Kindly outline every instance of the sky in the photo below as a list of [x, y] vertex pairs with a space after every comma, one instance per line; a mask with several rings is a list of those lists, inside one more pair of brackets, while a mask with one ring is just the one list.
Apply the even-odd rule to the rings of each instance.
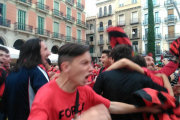
[[97, 15], [96, 14], [96, 0], [86, 0], [85, 4], [86, 3], [85, 7], [86, 5], [86, 17], [93, 16]]

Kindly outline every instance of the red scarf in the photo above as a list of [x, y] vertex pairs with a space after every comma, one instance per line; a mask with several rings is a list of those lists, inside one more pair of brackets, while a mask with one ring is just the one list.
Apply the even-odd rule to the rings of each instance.
[[50, 78], [50, 77], [48, 73], [46, 68], [45, 68], [43, 64], [41, 64], [37, 65], [47, 73], [49, 80]]

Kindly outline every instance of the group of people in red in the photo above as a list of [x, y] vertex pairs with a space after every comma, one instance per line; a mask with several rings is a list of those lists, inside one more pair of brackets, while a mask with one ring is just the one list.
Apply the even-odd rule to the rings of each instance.
[[[112, 27], [107, 30], [110, 37], [110, 42], [113, 48], [112, 50], [102, 50], [101, 60], [103, 67], [101, 67], [97, 64], [92, 65], [91, 58], [88, 46], [79, 44], [68, 43], [60, 47], [58, 53], [58, 65], [53, 68], [48, 57], [50, 54], [44, 42], [38, 38], [34, 38], [26, 41], [21, 48], [19, 58], [13, 68], [8, 72], [3, 68], [7, 60], [6, 56], [8, 52], [6, 48], [0, 46], [0, 84], [0, 89], [3, 89], [3, 95], [1, 96], [0, 109], [0, 119], [5, 120], [30, 120], [86, 120], [145, 120], [178, 120], [180, 116], [180, 109], [179, 104], [175, 96], [178, 96], [180, 92], [180, 86], [177, 84], [170, 85], [174, 79], [171, 75], [176, 71], [179, 66], [178, 51], [180, 44], [173, 48], [171, 50], [175, 57], [171, 61], [163, 60], [164, 66], [161, 70], [157, 70], [154, 64], [153, 58], [150, 54], [144, 57], [139, 55], [135, 56], [134, 57], [132, 47], [128, 38], [122, 29], [118, 27]], [[5, 87], [1, 87], [4, 83]]]

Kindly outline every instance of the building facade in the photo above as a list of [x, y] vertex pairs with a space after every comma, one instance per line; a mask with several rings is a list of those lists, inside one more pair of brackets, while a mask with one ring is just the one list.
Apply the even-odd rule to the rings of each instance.
[[[176, 39], [180, 36], [180, 32], [178, 29], [180, 26], [180, 18], [179, 14], [180, 8], [180, 1], [178, 0], [153, 0], [154, 9], [154, 13], [155, 33], [155, 46], [156, 60], [159, 61], [160, 59], [160, 55], [165, 51], [169, 51], [169, 47], [171, 42]], [[143, 43], [142, 41], [143, 54], [147, 54], [147, 43], [148, 25], [148, 4], [147, 0], [143, 1], [142, 2], [142, 33]]]
[[141, 54], [142, 52], [142, 33], [141, 16], [141, 0], [117, 0], [116, 3], [116, 15], [115, 13], [116, 19], [116, 25], [124, 29], [125, 32], [131, 41], [133, 48], [134, 52]]
[[86, 34], [85, 36], [86, 25], [85, 21], [86, 21], [84, 9], [85, 9], [85, 0], [10, 0], [12, 1], [6, 0], [1, 0], [0, 3], [0, 44], [18, 49], [21, 47], [24, 42], [28, 39], [37, 37], [41, 39], [46, 43], [48, 48], [51, 52], [56, 54], [58, 52], [58, 48], [62, 45], [68, 42], [71, 42], [85, 44]]
[[96, 50], [98, 49], [96, 49], [98, 44], [96, 40], [96, 31], [97, 33], [96, 28], [96, 16], [91, 16], [93, 17], [87, 17], [86, 20], [87, 25], [86, 36], [87, 44], [88, 44], [90, 49], [90, 53], [92, 57], [92, 61], [95, 63], [99, 62], [98, 61], [97, 52]]
[[115, 26], [115, 0], [98, 0], [96, 4], [97, 15], [96, 26], [96, 38], [97, 44], [96, 49], [95, 47], [97, 53], [97, 57], [101, 57], [101, 54], [102, 50], [107, 49], [112, 49], [110, 44], [108, 35], [106, 31], [106, 29], [110, 26]]

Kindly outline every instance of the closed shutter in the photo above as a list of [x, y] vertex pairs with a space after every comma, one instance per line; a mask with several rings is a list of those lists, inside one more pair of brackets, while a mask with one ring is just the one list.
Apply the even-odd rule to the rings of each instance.
[[71, 20], [71, 9], [69, 8], [67, 8], [67, 19], [70, 20]]
[[93, 53], [94, 51], [93, 47], [90, 47], [90, 53]]
[[43, 10], [44, 10], [44, 0], [38, 0], [39, 4], [39, 6], [38, 7]]
[[168, 26], [168, 34], [169, 38], [174, 38], [175, 37], [174, 30], [174, 26]]
[[71, 39], [71, 29], [68, 25], [66, 30], [67, 40], [70, 41]]
[[38, 16], [38, 33], [43, 35], [44, 33], [44, 18]]
[[19, 10], [18, 13], [18, 29], [23, 30], [25, 30], [25, 26], [26, 20], [25, 21], [26, 16], [26, 12], [21, 10]]
[[3, 19], [6, 19], [6, 5], [4, 3], [2, 6], [2, 15]]
[[54, 1], [54, 13], [55, 15], [59, 15], [59, 3]]
[[77, 35], [78, 43], [82, 42], [81, 41], [81, 31], [79, 30], [77, 31]]
[[55, 22], [54, 23], [54, 37], [57, 38], [59, 37], [59, 23]]
[[82, 14], [78, 13], [78, 24], [81, 24], [81, 15]]
[[133, 12], [132, 15], [132, 23], [134, 23], [138, 22], [137, 16], [137, 12]]

